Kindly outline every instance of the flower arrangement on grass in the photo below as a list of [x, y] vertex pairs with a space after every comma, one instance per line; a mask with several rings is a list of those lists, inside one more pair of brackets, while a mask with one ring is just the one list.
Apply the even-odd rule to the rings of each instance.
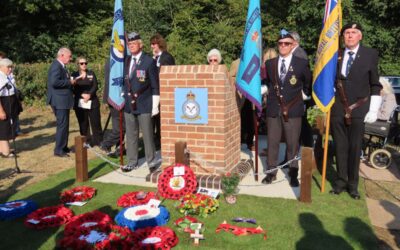
[[179, 243], [179, 239], [173, 230], [168, 227], [155, 226], [157, 227], [148, 227], [136, 230], [132, 234], [133, 239], [134, 243], [134, 249], [158, 249], [169, 250], [175, 246]]
[[225, 196], [235, 195], [238, 192], [237, 187], [240, 181], [240, 178], [238, 174], [237, 173], [233, 173], [227, 172], [226, 174], [222, 175], [221, 183], [222, 185], [222, 190]]
[[[168, 167], [164, 169], [158, 180], [158, 191], [161, 196], [165, 198], [171, 199], [178, 200], [183, 196], [187, 194], [193, 193], [196, 189], [197, 183], [196, 177], [192, 169], [187, 166], [182, 164], [176, 163], [176, 164]], [[174, 174], [174, 167], [180, 168], [184, 168], [184, 174], [176, 176]]]
[[64, 235], [66, 236], [75, 234], [76, 231], [87, 228], [92, 229], [98, 227], [99, 225], [103, 225], [114, 224], [112, 218], [107, 214], [101, 212], [97, 210], [94, 210], [94, 211], [75, 216], [66, 224], [64, 231]]
[[96, 189], [92, 187], [84, 186], [79, 186], [63, 192], [62, 193], [60, 197], [62, 203], [76, 202], [80, 202], [89, 200], [95, 195]]
[[[195, 233], [196, 228], [193, 228], [192, 225], [194, 223], [199, 223], [204, 224], [200, 222], [195, 218], [190, 216], [183, 216], [185, 217], [178, 218], [174, 223], [176, 226], [184, 232], [189, 233]], [[202, 233], [204, 231], [204, 227], [202, 227], [200, 232]]]
[[199, 216], [204, 218], [215, 211], [216, 211], [219, 206], [219, 202], [215, 199], [206, 195], [205, 195], [197, 193], [195, 194], [191, 194], [185, 195], [177, 206], [178, 211], [186, 215], [199, 215]]
[[151, 199], [156, 199], [156, 197], [155, 193], [151, 192], [138, 191], [136, 192], [129, 192], [124, 194], [119, 198], [117, 202], [117, 206], [122, 207], [127, 207], [147, 204], [150, 200]]
[[28, 227], [36, 229], [44, 229], [50, 227], [57, 227], [67, 223], [73, 216], [73, 211], [67, 208], [62, 205], [46, 207], [37, 210], [28, 215], [25, 220], [24, 224]]

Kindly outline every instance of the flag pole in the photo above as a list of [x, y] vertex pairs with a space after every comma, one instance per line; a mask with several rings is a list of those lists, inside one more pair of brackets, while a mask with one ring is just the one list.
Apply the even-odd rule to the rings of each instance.
[[256, 106], [252, 105], [253, 110], [252, 110], [253, 115], [253, 119], [255, 132], [255, 181], [258, 182], [258, 146], [259, 142], [258, 137], [258, 120], [255, 107]]
[[325, 134], [324, 147], [323, 160], [322, 173], [321, 192], [324, 193], [325, 189], [326, 170], [327, 159], [328, 155], [328, 146], [329, 138], [330, 120], [330, 108], [327, 113], [326, 120], [326, 127]]

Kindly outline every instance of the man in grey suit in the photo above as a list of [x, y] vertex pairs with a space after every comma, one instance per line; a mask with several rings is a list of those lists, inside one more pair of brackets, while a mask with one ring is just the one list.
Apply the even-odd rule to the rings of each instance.
[[48, 71], [47, 94], [47, 103], [51, 106], [56, 118], [56, 142], [54, 152], [54, 156], [61, 157], [69, 157], [68, 139], [69, 133], [69, 111], [73, 106], [74, 102], [72, 88], [76, 80], [71, 79], [69, 74], [65, 66], [71, 61], [72, 55], [71, 51], [65, 47], [58, 49], [57, 58], [53, 61]]

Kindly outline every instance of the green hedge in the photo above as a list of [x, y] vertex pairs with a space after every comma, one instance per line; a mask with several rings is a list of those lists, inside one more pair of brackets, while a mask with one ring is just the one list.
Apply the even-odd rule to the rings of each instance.
[[[46, 104], [47, 86], [47, 73], [51, 63], [35, 63], [33, 64], [20, 64], [16, 65], [14, 72], [16, 79], [17, 86], [21, 90], [25, 97], [24, 104], [28, 106], [43, 106]], [[104, 63], [90, 63], [88, 67], [94, 71], [98, 80], [99, 85], [98, 96], [102, 97], [104, 82]], [[68, 67], [69, 72], [73, 72], [77, 70], [75, 64], [69, 64]]]

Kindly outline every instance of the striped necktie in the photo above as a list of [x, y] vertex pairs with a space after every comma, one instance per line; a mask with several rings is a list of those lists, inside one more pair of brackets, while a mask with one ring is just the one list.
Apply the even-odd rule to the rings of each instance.
[[280, 71], [280, 75], [279, 77], [282, 83], [283, 83], [286, 73], [285, 59], [282, 59], [281, 64]]
[[353, 51], [349, 51], [348, 54], [349, 56], [346, 67], [346, 75], [347, 77], [350, 71], [350, 69], [353, 63], [354, 59], [353, 57], [354, 53]]
[[136, 58], [133, 58], [131, 67], [130, 78], [134, 77], [133, 76], [133, 73], [136, 67]]

